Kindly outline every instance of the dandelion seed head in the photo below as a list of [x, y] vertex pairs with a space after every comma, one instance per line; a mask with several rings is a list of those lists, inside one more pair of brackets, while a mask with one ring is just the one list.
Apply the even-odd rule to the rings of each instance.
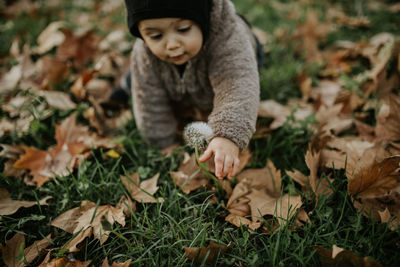
[[192, 122], [185, 127], [183, 136], [186, 143], [193, 147], [197, 147], [201, 149], [205, 148], [207, 144], [211, 139], [213, 136], [213, 131], [209, 125], [207, 123], [203, 122]]

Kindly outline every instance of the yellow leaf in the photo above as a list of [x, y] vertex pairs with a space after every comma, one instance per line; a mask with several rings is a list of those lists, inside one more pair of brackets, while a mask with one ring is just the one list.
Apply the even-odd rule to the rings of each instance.
[[116, 159], [120, 157], [119, 153], [114, 150], [110, 150], [106, 152], [106, 155], [112, 158]]

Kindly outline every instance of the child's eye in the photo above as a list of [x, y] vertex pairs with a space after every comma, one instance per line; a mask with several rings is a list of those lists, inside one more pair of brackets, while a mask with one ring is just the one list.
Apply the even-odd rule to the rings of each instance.
[[150, 35], [150, 38], [154, 40], [156, 40], [161, 39], [162, 35], [163, 34], [152, 34], [154, 35]]
[[183, 27], [178, 29], [178, 31], [183, 33], [189, 31], [191, 29], [191, 25], [189, 26]]

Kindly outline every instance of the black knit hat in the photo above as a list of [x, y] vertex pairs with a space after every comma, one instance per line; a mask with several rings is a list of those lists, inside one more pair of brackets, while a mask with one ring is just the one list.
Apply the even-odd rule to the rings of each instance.
[[142, 20], [156, 18], [180, 18], [192, 20], [198, 24], [202, 31], [204, 40], [207, 38], [209, 31], [209, 20], [212, 3], [212, 0], [125, 0], [126, 8], [127, 8], [128, 26], [131, 34], [142, 39], [138, 29], [138, 23]]

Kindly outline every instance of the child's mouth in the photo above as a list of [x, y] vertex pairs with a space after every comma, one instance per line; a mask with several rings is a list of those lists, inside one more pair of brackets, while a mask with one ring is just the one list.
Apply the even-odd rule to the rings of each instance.
[[170, 60], [176, 62], [182, 60], [184, 56], [184, 54], [181, 55], [172, 57], [170, 57]]

